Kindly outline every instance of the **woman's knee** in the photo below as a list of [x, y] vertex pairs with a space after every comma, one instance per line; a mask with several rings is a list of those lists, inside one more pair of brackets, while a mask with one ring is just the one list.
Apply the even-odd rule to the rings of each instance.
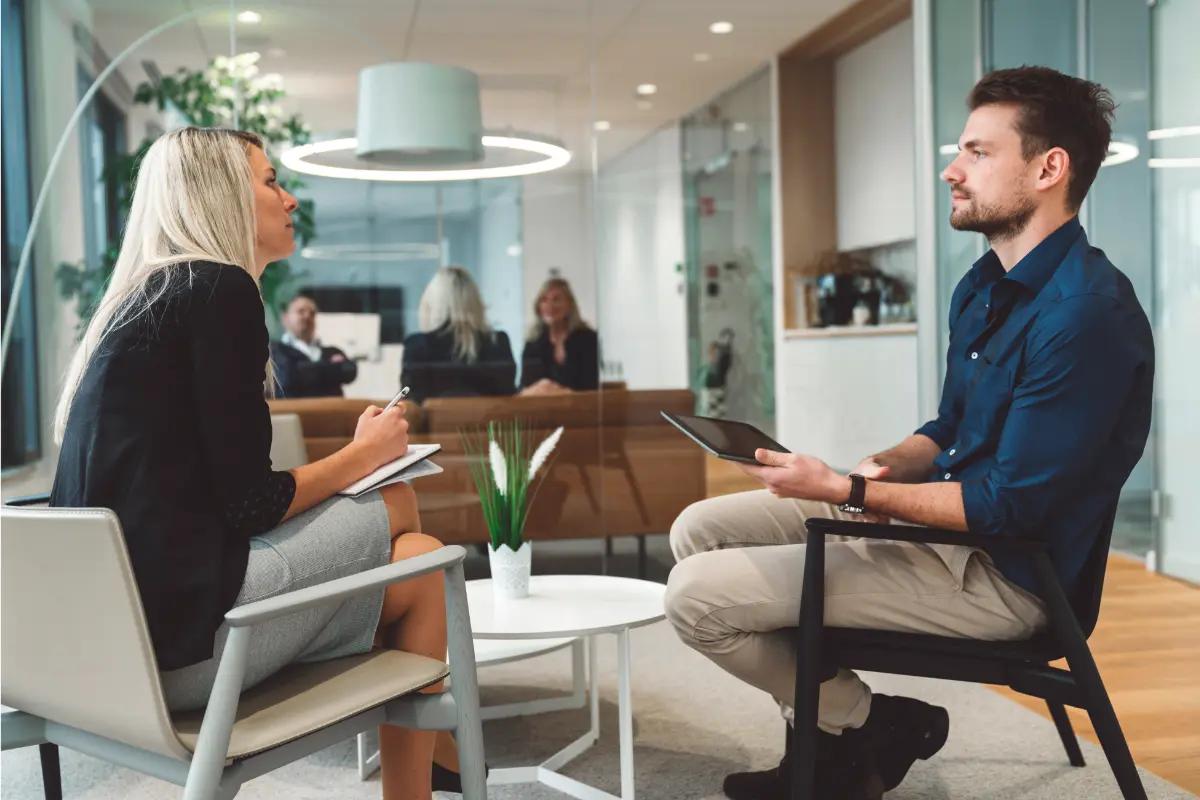
[[387, 508], [390, 526], [393, 535], [416, 530], [419, 525], [418, 503], [416, 493], [410, 484], [405, 482], [398, 482], [381, 488], [379, 491]]
[[397, 561], [436, 551], [444, 546], [442, 542], [433, 536], [419, 532], [408, 532], [397, 537], [392, 546], [393, 561]]

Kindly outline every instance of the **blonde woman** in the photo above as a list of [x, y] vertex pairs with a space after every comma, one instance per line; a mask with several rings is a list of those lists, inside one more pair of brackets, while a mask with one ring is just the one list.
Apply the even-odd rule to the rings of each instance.
[[485, 307], [478, 289], [469, 272], [459, 266], [439, 268], [426, 288], [419, 303], [418, 324], [421, 332], [407, 337], [404, 343], [401, 384], [410, 387], [410, 398], [417, 402], [431, 397], [452, 396], [489, 396], [514, 394], [516, 369], [509, 338], [505, 332], [492, 330], [486, 320]]
[[544, 282], [537, 295], [534, 304], [535, 323], [531, 326], [523, 352], [521, 383], [523, 395], [595, 390], [599, 387], [599, 346], [597, 333], [582, 320], [577, 302], [568, 282], [562, 278], [552, 277]]
[[[169, 707], [177, 712], [206, 706], [227, 632], [222, 618], [232, 607], [436, 550], [441, 543], [421, 532], [415, 493], [404, 483], [355, 499], [334, 497], [336, 492], [407, 450], [407, 426], [401, 410], [368, 409], [359, 419], [353, 443], [328, 458], [285, 472], [271, 470], [271, 423], [263, 387], [271, 385], [267, 332], [258, 281], [267, 264], [292, 254], [294, 198], [283, 190], [257, 136], [234, 131], [185, 128], [163, 135], [147, 152], [140, 169], [116, 271], [71, 363], [54, 424], [61, 450], [51, 503], [59, 507], [105, 507], [114, 510], [122, 525]], [[249, 688], [290, 663], [320, 661], [369, 651], [374, 643], [439, 659], [446, 657], [445, 610], [441, 575], [436, 574], [258, 627], [250, 648], [245, 684]], [[435, 749], [446, 768], [458, 769], [454, 743], [446, 736], [383, 725], [380, 732], [384, 799], [431, 798], [431, 764]]]

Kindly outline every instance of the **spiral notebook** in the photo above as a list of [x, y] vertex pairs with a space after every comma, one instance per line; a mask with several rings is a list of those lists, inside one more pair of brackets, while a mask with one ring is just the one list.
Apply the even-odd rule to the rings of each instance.
[[439, 444], [411, 444], [405, 455], [381, 467], [353, 484], [337, 493], [341, 496], [357, 497], [363, 494], [397, 482], [406, 481], [443, 472], [442, 468], [427, 459], [441, 448]]

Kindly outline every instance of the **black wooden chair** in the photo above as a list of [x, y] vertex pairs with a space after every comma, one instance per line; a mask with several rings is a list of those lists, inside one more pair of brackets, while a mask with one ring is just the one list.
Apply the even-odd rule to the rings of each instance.
[[[1115, 512], [1114, 504], [1092, 549], [1072, 597], [1068, 598], [1052, 567], [1046, 543], [1027, 539], [989, 537], [939, 529], [820, 519], [808, 519], [805, 569], [799, 621], [793, 768], [793, 800], [817, 800], [813, 789], [819, 683], [840, 668], [854, 669], [1007, 686], [1020, 693], [1046, 700], [1072, 767], [1086, 765], [1064, 706], [1086, 709], [1125, 800], [1145, 800], [1146, 793], [1087, 642], [1098, 617]], [[877, 630], [824, 627], [824, 545], [827, 534], [901, 541], [1007, 547], [1030, 558], [1040, 598], [1045, 602], [1048, 617], [1046, 631], [1024, 641], [985, 641]], [[1050, 662], [1065, 657], [1070, 671], [1050, 666]]]

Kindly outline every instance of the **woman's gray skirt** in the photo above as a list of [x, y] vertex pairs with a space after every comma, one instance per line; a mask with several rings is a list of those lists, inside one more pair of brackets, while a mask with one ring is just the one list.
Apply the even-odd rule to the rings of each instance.
[[[391, 553], [390, 524], [385, 503], [380, 492], [371, 492], [357, 498], [336, 497], [294, 517], [266, 533], [252, 538], [245, 580], [236, 601], [235, 607], [389, 564]], [[253, 628], [243, 689], [248, 689], [292, 663], [316, 662], [369, 652], [381, 613], [384, 594], [383, 589], [264, 622]], [[213, 685], [229, 629], [224, 623], [216, 633], [214, 658], [177, 670], [160, 673], [166, 701], [171, 711], [183, 711], [206, 707]]]

